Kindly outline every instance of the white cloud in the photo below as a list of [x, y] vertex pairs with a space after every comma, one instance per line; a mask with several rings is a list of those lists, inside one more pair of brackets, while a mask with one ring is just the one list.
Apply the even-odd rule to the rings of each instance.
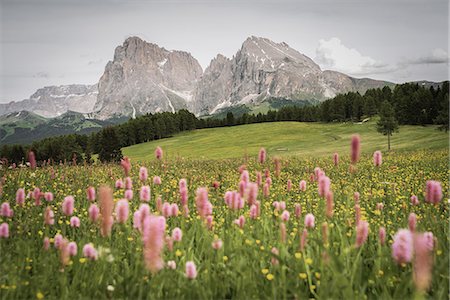
[[368, 56], [364, 56], [360, 52], [353, 48], [349, 48], [343, 44], [339, 38], [335, 37], [328, 40], [320, 39], [318, 48], [316, 50], [316, 54], [315, 61], [324, 69], [329, 69], [345, 73], [345, 74], [358, 76], [372, 74], [385, 73], [395, 71], [398, 67], [387, 65]]

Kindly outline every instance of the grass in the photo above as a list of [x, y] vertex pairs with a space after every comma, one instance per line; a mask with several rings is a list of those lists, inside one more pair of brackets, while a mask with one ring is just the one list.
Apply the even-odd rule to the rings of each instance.
[[[237, 188], [241, 176], [238, 171], [243, 159], [209, 160], [152, 160], [139, 164], [133, 162], [129, 176], [133, 182], [133, 196], [129, 203], [128, 218], [123, 224], [115, 222], [110, 236], [103, 237], [98, 222], [92, 222], [87, 215], [91, 204], [86, 198], [86, 188], [90, 186], [97, 188], [104, 184], [113, 187], [116, 179], [125, 177], [122, 168], [116, 164], [104, 164], [71, 166], [60, 164], [36, 168], [0, 169], [0, 176], [4, 180], [2, 200], [9, 203], [14, 211], [13, 217], [0, 216], [0, 224], [9, 224], [9, 238], [0, 238], [0, 299], [11, 299], [267, 299], [449, 299], [449, 248], [448, 203], [445, 199], [435, 205], [424, 201], [425, 181], [432, 179], [442, 182], [442, 190], [448, 191], [448, 158], [445, 150], [384, 153], [381, 167], [373, 167], [371, 152], [361, 156], [354, 173], [349, 172], [349, 157], [343, 157], [337, 167], [328, 156], [313, 159], [291, 156], [282, 158], [282, 167], [278, 177], [271, 155], [262, 165], [252, 156], [246, 163], [249, 179], [255, 182], [257, 173], [268, 169], [272, 175], [269, 194], [264, 195], [262, 185], [257, 194], [261, 215], [256, 218], [250, 218], [250, 204], [236, 210], [228, 207], [224, 200], [224, 194]], [[165, 235], [170, 236], [176, 226], [183, 231], [182, 241], [174, 243], [172, 250], [164, 246], [161, 256], [165, 263], [175, 261], [176, 269], [166, 267], [153, 274], [146, 268], [142, 233], [133, 227], [143, 223], [134, 216], [142, 204], [138, 195], [142, 184], [151, 186], [151, 200], [146, 204], [152, 214], [160, 214], [155, 203], [159, 195], [164, 202], [181, 205], [178, 182], [182, 178], [187, 179], [189, 216], [178, 215], [167, 217]], [[436, 240], [430, 251], [433, 263], [429, 292], [422, 294], [416, 291], [413, 281], [415, 261], [397, 265], [392, 256], [391, 244], [397, 231], [408, 226], [409, 214], [417, 214], [417, 232], [431, 231]], [[318, 183], [309, 179], [317, 165], [329, 176], [334, 197], [334, 216], [326, 216], [326, 200], [318, 195]], [[213, 227], [209, 228], [197, 212], [195, 191], [200, 187], [209, 187], [208, 201], [212, 204]], [[369, 222], [367, 242], [356, 248], [356, 222], [353, 195], [357, 190], [360, 194], [361, 220]], [[36, 187], [42, 192], [52, 192], [55, 200], [48, 202], [41, 198], [41, 206], [28, 197], [22, 207], [15, 200], [17, 188], [25, 188], [25, 195]], [[78, 252], [65, 261], [61, 260], [63, 248], [55, 249], [55, 238], [57, 234], [78, 245]], [[285, 242], [280, 231], [282, 209], [274, 209], [276, 202], [285, 204], [291, 218], [284, 223], [286, 230]], [[139, 175], [140, 166], [147, 167], [148, 174], [161, 176], [161, 185], [152, 184], [152, 177], [140, 182]], [[62, 200], [69, 195], [75, 198], [73, 215], [63, 215]], [[83, 246], [91, 242], [98, 251], [98, 260], [84, 258]], [[184, 275], [187, 261], [192, 261], [197, 265], [198, 278], [191, 280]], [[54, 225], [44, 225], [44, 213], [48, 208], [54, 212]], [[315, 227], [306, 229], [303, 221], [308, 212], [315, 216]], [[378, 230], [382, 225], [386, 230], [386, 244], [379, 243]], [[114, 189], [114, 202], [124, 197], [124, 189]], [[223, 247], [216, 251], [211, 245], [216, 238], [223, 240]], [[70, 226], [71, 216], [79, 217], [80, 228]], [[300, 246], [303, 229], [309, 233], [304, 248]], [[242, 216], [247, 220], [241, 229], [233, 222]], [[412, 194], [419, 196], [419, 205], [411, 205], [409, 199]], [[307, 180], [307, 189], [301, 192], [298, 187], [300, 180]], [[51, 244], [48, 250], [43, 250], [43, 241], [46, 236]], [[302, 208], [301, 217], [294, 214], [296, 204]], [[287, 189], [287, 180], [292, 180], [292, 191]], [[210, 186], [216, 180], [220, 182], [216, 189]], [[377, 209], [377, 203], [384, 203], [384, 209]], [[98, 197], [94, 202], [101, 207]], [[279, 254], [272, 252], [275, 247]]]
[[[161, 146], [167, 156], [174, 157], [209, 159], [237, 158], [246, 155], [256, 155], [259, 149], [264, 146], [270, 155], [287, 156], [293, 155], [304, 156], [324, 156], [334, 152], [343, 153], [348, 153], [350, 136], [355, 133], [361, 134], [363, 152], [368, 153], [378, 150], [387, 151], [387, 137], [380, 134], [376, 131], [374, 120], [363, 124], [340, 123], [335, 124], [289, 122], [281, 122], [254, 124], [220, 128], [204, 129], [181, 133], [169, 138], [131, 146], [122, 149], [124, 154], [136, 161], [147, 161], [153, 159], [155, 146]], [[396, 151], [408, 151], [422, 149], [443, 149], [448, 148], [448, 134], [437, 130], [437, 126], [401, 126], [398, 133], [394, 134], [391, 140], [391, 148]]]

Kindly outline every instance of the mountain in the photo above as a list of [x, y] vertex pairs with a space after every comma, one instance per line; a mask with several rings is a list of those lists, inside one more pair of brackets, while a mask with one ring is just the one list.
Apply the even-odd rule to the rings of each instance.
[[74, 85], [49, 86], [39, 89], [28, 99], [22, 101], [0, 104], [0, 115], [3, 115], [15, 112], [19, 112], [24, 110], [33, 112], [38, 115], [49, 118], [60, 116], [68, 111], [84, 113], [92, 112], [97, 96], [97, 85], [88, 85], [72, 84]]
[[228, 107], [243, 105], [250, 106], [257, 106], [266, 100], [272, 98], [284, 98], [294, 102], [299, 100], [320, 101], [333, 97], [337, 94], [352, 91], [358, 91], [363, 93], [370, 88], [382, 87], [386, 85], [394, 85], [388, 82], [369, 79], [357, 79], [335, 71], [323, 71], [313, 60], [294, 49], [284, 42], [276, 43], [268, 39], [251, 36], [243, 43], [241, 48], [231, 60], [220, 54], [211, 61], [197, 85], [194, 95], [195, 102], [192, 108], [193, 112], [199, 115], [214, 114]]
[[170, 51], [151, 43], [146, 42], [137, 37], [129, 37], [123, 44], [115, 49], [114, 59], [108, 62], [98, 84], [99, 93], [94, 108], [94, 116], [99, 119], [106, 119], [118, 116], [134, 116], [150, 112], [169, 111], [174, 112], [179, 109], [186, 108], [191, 104], [194, 89], [203, 72], [201, 67], [197, 60], [189, 53], [181, 51]]
[[26, 111], [21, 111], [1, 116], [0, 117], [0, 144], [11, 144], [18, 143], [27, 144], [37, 140], [52, 136], [75, 133], [84, 134], [100, 130], [103, 126], [113, 124], [113, 121], [104, 121], [85, 118], [83, 114], [76, 112], [69, 111], [55, 118], [45, 118], [34, 113]]

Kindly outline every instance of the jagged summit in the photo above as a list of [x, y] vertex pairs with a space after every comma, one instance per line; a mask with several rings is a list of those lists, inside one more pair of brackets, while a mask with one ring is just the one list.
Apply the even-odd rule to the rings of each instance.
[[205, 115], [215, 113], [227, 107], [239, 105], [258, 106], [268, 98], [282, 98], [294, 101], [299, 100], [308, 100], [321, 101], [341, 93], [352, 91], [365, 92], [367, 88], [381, 87], [390, 83], [368, 79], [356, 79], [335, 71], [324, 71], [311, 59], [283, 42], [275, 42], [265, 37], [249, 36], [231, 59], [221, 54], [217, 54], [204, 71], [196, 59], [188, 52], [177, 50], [169, 50], [135, 36], [131, 36], [115, 49], [113, 59], [107, 63], [98, 84], [93, 86], [75, 85], [41, 88], [27, 100], [0, 105], [0, 114], [24, 110], [29, 110], [46, 117], [58, 116], [70, 110], [87, 114], [92, 118], [105, 119], [117, 117], [134, 117], [141, 114], [167, 111], [172, 112], [186, 108], [198, 115]]

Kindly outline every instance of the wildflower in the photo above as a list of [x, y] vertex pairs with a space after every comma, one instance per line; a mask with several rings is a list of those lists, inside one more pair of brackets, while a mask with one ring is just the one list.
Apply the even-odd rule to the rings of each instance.
[[410, 198], [411, 205], [415, 205], [414, 206], [419, 204], [419, 201], [417, 196], [416, 195], [412, 195]]
[[267, 183], [265, 183], [263, 187], [263, 193], [264, 197], [267, 197], [265, 198], [269, 197], [270, 193], [270, 185]]
[[326, 193], [326, 215], [329, 219], [330, 218], [333, 216], [334, 213], [333, 210], [334, 208], [333, 193], [331, 190]]
[[307, 274], [305, 273], [299, 273], [300, 280], [301, 279], [306, 279], [307, 278]]
[[212, 184], [212, 187], [217, 190], [220, 186], [220, 182], [216, 181], [215, 180]]
[[96, 196], [96, 192], [94, 187], [88, 187], [86, 191], [86, 193], [88, 201], [95, 201]]
[[47, 207], [44, 213], [44, 223], [47, 225], [54, 225], [54, 213], [51, 207]]
[[259, 163], [262, 164], [265, 162], [266, 158], [266, 150], [263, 148], [261, 148], [259, 152], [258, 159]]
[[35, 169], [37, 164], [36, 162], [35, 153], [33, 151], [29, 151], [28, 154], [28, 160], [30, 164], [31, 169], [33, 170]]
[[424, 232], [423, 235], [425, 239], [425, 243], [428, 249], [431, 251], [434, 249], [434, 237], [432, 232]]
[[92, 222], [96, 222], [99, 218], [99, 209], [96, 204], [91, 204], [88, 210], [89, 218]]
[[305, 216], [305, 227], [310, 228], [314, 228], [315, 224], [315, 218], [313, 214], [309, 213]]
[[90, 243], [85, 245], [84, 244], [83, 251], [83, 256], [91, 260], [96, 260], [98, 259], [98, 255], [97, 251], [94, 247], [92, 243]]
[[200, 217], [204, 218], [208, 215], [211, 214], [209, 207], [212, 205], [209, 203], [208, 196], [208, 191], [205, 187], [201, 187], [197, 189], [196, 194], [196, 204], [198, 213]]
[[162, 206], [162, 212], [163, 216], [167, 218], [171, 216], [171, 213], [172, 211], [170, 203], [166, 202], [164, 202]]
[[355, 204], [359, 204], [360, 196], [359, 192], [354, 192], [354, 196], [353, 196]]
[[161, 147], [157, 146], [159, 147], [156, 147], [155, 152], [155, 158], [159, 160], [161, 160], [163, 157], [163, 149], [162, 151]]
[[274, 279], [274, 275], [272, 274], [267, 274], [266, 278], [268, 278], [266, 279], [270, 281]]
[[294, 210], [295, 214], [295, 215], [297, 219], [300, 218], [302, 212], [301, 205], [297, 203], [296, 202]]
[[212, 245], [213, 249], [218, 250], [222, 248], [223, 243], [221, 239], [215, 239], [212, 243]]
[[164, 236], [166, 221], [164, 217], [147, 216], [144, 220], [143, 225], [143, 231], [144, 253], [144, 258], [146, 266], [152, 273], [156, 273], [163, 268], [164, 264], [163, 260], [161, 256], [164, 245]]
[[78, 227], [76, 228], [80, 227], [80, 219], [78, 217], [74, 216], [72, 216], [70, 220], [70, 226], [73, 227]]
[[187, 262], [186, 263], [186, 277], [189, 279], [195, 279], [197, 276], [197, 272], [195, 263], [193, 261], [189, 261]]
[[261, 172], [256, 172], [256, 178], [257, 178], [256, 182], [258, 186], [261, 186], [262, 182], [262, 177]]
[[23, 206], [25, 199], [25, 192], [23, 188], [19, 188], [16, 192], [16, 202], [19, 206]]
[[47, 237], [45, 237], [43, 241], [43, 249], [47, 251], [48, 249], [49, 251], [50, 245], [50, 239]]
[[415, 234], [413, 243], [415, 255], [414, 256], [414, 274], [413, 278], [417, 290], [422, 292], [427, 291], [431, 283], [432, 275], [433, 259], [431, 255], [431, 250], [428, 244], [428, 238], [423, 234]]
[[408, 218], [408, 222], [409, 230], [412, 232], [414, 232], [416, 228], [417, 221], [417, 217], [415, 213], [410, 213], [409, 217]]
[[130, 190], [133, 188], [133, 183], [131, 178], [130, 177], [126, 177], [125, 180], [125, 189]]
[[121, 163], [120, 161], [122, 167], [124, 171], [125, 176], [128, 176], [131, 169], [131, 163], [129, 158], [127, 157], [123, 157], [125, 158], [121, 159]]
[[307, 229], [303, 229], [303, 230], [300, 241], [300, 250], [303, 251], [307, 243], [307, 239], [308, 233]]
[[61, 234], [56, 234], [54, 238], [54, 247], [57, 249], [59, 249], [60, 246], [63, 239], [63, 238]]
[[208, 215], [206, 218], [206, 224], [208, 229], [211, 230], [213, 229], [213, 217], [212, 215]]
[[338, 166], [339, 162], [339, 155], [337, 152], [333, 154], [333, 161], [335, 166]]
[[73, 256], [77, 255], [77, 246], [76, 242], [69, 242], [67, 246], [69, 254], [71, 255], [69, 256]]
[[360, 157], [360, 136], [356, 134], [352, 136], [351, 143], [351, 160], [352, 164], [353, 164], [357, 163]]
[[147, 168], [146, 168], [142, 166], [141, 168], [140, 166], [139, 175], [139, 179], [143, 182], [145, 182], [148, 178], [148, 173]]
[[425, 196], [426, 201], [431, 203], [436, 204], [440, 202], [442, 198], [442, 190], [441, 183], [437, 181], [432, 180], [428, 180], [426, 184], [426, 198]]
[[140, 200], [142, 201], [149, 202], [151, 197], [150, 191], [150, 187], [148, 186], [142, 186], [140, 190]]
[[42, 195], [41, 191], [37, 186], [33, 191], [32, 196], [35, 201], [35, 205], [37, 206], [41, 205], [40, 199]]
[[234, 223], [239, 226], [239, 228], [243, 229], [242, 228], [244, 227], [245, 223], [245, 218], [242, 214], [238, 219], [234, 220]]
[[69, 216], [73, 214], [74, 206], [74, 199], [72, 196], [69, 196], [65, 197], [63, 202], [62, 205], [62, 209], [63, 213], [67, 216]]
[[122, 189], [124, 188], [124, 184], [122, 180], [123, 179], [120, 179], [116, 180], [115, 184], [115, 188], [118, 189]]
[[369, 229], [369, 225], [367, 221], [361, 221], [357, 224], [356, 233], [356, 239], [355, 246], [357, 247], [361, 247], [366, 241], [368, 237]]
[[322, 175], [318, 181], [318, 190], [319, 196], [324, 197], [326, 196], [330, 189], [330, 181], [329, 177], [328, 177], [324, 175], [323, 177]]
[[[278, 259], [274, 256], [272, 256], [271, 260], [271, 264], [274, 265], [278, 265], [279, 263]], [[271, 253], [277, 256], [279, 255], [279, 250], [275, 247], [274, 247], [271, 249]]]
[[284, 210], [281, 215], [281, 219], [284, 223], [285, 222], [289, 221], [290, 215], [288, 211], [286, 210]]
[[379, 167], [382, 163], [382, 155], [381, 151], [375, 151], [373, 155], [373, 160], [374, 166]]
[[1, 204], [0, 212], [0, 216], [11, 218], [13, 215], [13, 211], [10, 207], [9, 203], [7, 202], [5, 202]]
[[288, 178], [287, 185], [287, 191], [290, 192], [292, 187], [292, 181], [289, 179]]
[[172, 203], [174, 204], [171, 204], [171, 216], [175, 216], [174, 217], [178, 216], [179, 212], [179, 208], [177, 204], [176, 203]]
[[172, 237], [174, 241], [179, 242], [182, 240], [182, 230], [179, 228], [177, 227], [173, 229], [172, 233]]
[[395, 261], [399, 264], [410, 262], [412, 258], [413, 250], [413, 237], [411, 231], [405, 229], [401, 229], [394, 235], [394, 241], [392, 245], [392, 255]]
[[9, 236], [9, 227], [8, 223], [5, 223], [5, 222], [0, 225], [0, 238], [8, 238]]
[[48, 202], [49, 202], [53, 201], [54, 197], [52, 193], [50, 192], [45, 192], [44, 195], [44, 199]]
[[157, 185], [161, 185], [162, 181], [160, 177], [158, 176], [154, 176], [153, 179], [153, 184]]
[[101, 217], [101, 232], [102, 236], [110, 236], [113, 223], [112, 211], [113, 213], [114, 204], [112, 192], [111, 188], [105, 186], [101, 186], [99, 190], [100, 209]]
[[127, 200], [125, 199], [124, 199], [117, 201], [115, 211], [117, 222], [120, 223], [124, 224], [128, 220], [129, 212], [129, 205]]
[[379, 230], [379, 241], [381, 245], [384, 245], [386, 237], [386, 231], [384, 227], [380, 227]]
[[250, 218], [252, 219], [256, 219], [258, 216], [257, 209], [256, 205], [252, 204], [254, 205], [251, 205], [250, 210]]
[[301, 180], [299, 184], [300, 191], [304, 191], [302, 192], [306, 191], [307, 185], [306, 186], [306, 182], [305, 180]]
[[172, 270], [176, 269], [176, 262], [172, 260], [171, 260], [166, 263], [168, 264], [166, 264], [169, 269], [174, 269]]

